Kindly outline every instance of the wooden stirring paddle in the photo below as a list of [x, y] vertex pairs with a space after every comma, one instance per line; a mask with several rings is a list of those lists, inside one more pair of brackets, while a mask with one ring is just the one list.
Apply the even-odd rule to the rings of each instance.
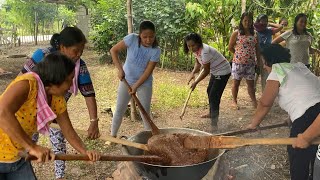
[[[130, 161], [149, 162], [164, 162], [164, 159], [158, 156], [150, 155], [135, 156], [131, 155], [101, 155], [101, 159], [100, 157], [99, 161]], [[54, 160], [73, 161], [89, 161], [89, 157], [87, 155], [81, 154], [56, 154]], [[38, 159], [34, 156], [32, 156], [24, 152], [19, 152], [19, 156], [27, 160], [36, 160]]]
[[[145, 119], [146, 119], [150, 126], [151, 127], [152, 135], [160, 134], [159, 128], [157, 127], [151, 119], [149, 115], [145, 110], [144, 108], [135, 94], [130, 95], [132, 96], [132, 97], [135, 101], [139, 109], [143, 115]], [[128, 87], [129, 91], [132, 91], [132, 88], [131, 87], [126, 80], [126, 79], [121, 80], [124, 82], [127, 87]]]
[[[149, 151], [149, 150], [147, 146], [148, 145], [133, 142], [128, 140], [121, 139], [110, 136], [105, 135], [101, 135], [98, 139], [105, 141], [109, 141], [115, 143], [124, 145], [128, 146], [133, 147], [147, 151]], [[87, 135], [87, 132], [83, 130], [75, 129], [74, 129], [78, 135], [79, 134], [85, 136]], [[51, 122], [50, 127], [58, 129], [60, 129], [60, 126], [58, 124], [52, 123]]]
[[276, 128], [288, 126], [287, 127], [289, 126], [287, 122], [288, 121], [283, 121], [285, 122], [270, 125], [259, 127], [257, 130], [245, 129], [235, 131], [231, 131], [217, 134], [213, 134], [216, 136], [233, 136], [247, 133], [254, 132], [262, 130], [266, 130]]
[[[184, 147], [190, 149], [231, 149], [240, 147], [244, 146], [255, 145], [292, 145], [296, 138], [244, 138], [229, 136], [188, 136], [184, 141]], [[311, 144], [316, 144], [314, 145], [320, 144], [320, 137], [318, 137], [311, 142]]]

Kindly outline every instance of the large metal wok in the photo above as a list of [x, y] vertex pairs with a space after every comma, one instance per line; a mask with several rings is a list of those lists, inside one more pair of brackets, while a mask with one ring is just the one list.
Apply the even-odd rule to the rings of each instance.
[[[154, 180], [201, 180], [208, 172], [212, 167], [217, 159], [224, 153], [224, 150], [212, 149], [209, 152], [209, 156], [207, 161], [198, 164], [183, 166], [165, 166], [146, 163], [140, 162], [133, 162], [135, 168], [138, 172], [140, 174], [144, 177]], [[194, 135], [212, 135], [202, 131], [184, 128], [163, 128], [165, 129], [160, 129], [160, 133], [186, 133]], [[147, 144], [148, 139], [153, 135], [150, 131], [143, 131], [127, 139], [128, 140], [139, 143]], [[141, 155], [144, 153], [143, 151], [132, 147], [123, 146], [122, 151], [125, 155]]]

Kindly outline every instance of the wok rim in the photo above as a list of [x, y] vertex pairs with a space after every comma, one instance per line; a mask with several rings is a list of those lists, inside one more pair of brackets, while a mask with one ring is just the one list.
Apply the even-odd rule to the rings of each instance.
[[[181, 166], [174, 166], [160, 165], [148, 163], [142, 162], [136, 162], [138, 163], [155, 167], [166, 168], [179, 168], [190, 167], [204, 164], [209, 163], [212, 161], [216, 160], [224, 154], [226, 150], [225, 149], [221, 149], [220, 151], [219, 149], [219, 155], [214, 158], [200, 163], [187, 165]], [[189, 130], [201, 133], [203, 133], [203, 135], [214, 135], [214, 134], [199, 130], [195, 129], [185, 128], [170, 127], [166, 128], [159, 128], [161, 135], [161, 130], [168, 130], [172, 129], [179, 130]], [[132, 141], [130, 139], [139, 134], [145, 132], [152, 132], [149, 130], [143, 130], [145, 131], [141, 131], [137, 134], [128, 138], [128, 140]]]

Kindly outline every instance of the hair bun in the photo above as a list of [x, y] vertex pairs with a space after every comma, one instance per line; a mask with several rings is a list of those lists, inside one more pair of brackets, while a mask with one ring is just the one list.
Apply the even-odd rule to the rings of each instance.
[[50, 44], [53, 48], [58, 49], [59, 49], [60, 43], [60, 34], [58, 33], [56, 33], [52, 35], [50, 42]]

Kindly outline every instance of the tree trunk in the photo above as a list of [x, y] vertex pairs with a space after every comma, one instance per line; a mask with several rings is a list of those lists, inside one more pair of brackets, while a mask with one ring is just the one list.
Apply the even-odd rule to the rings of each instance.
[[128, 34], [133, 33], [133, 26], [132, 11], [132, 0], [127, 0], [127, 18], [128, 30]]
[[[165, 56], [163, 57], [166, 57], [166, 48], [167, 44], [165, 40], [164, 44], [163, 53], [161, 53]], [[165, 58], [164, 58], [161, 63], [161, 69], [163, 69], [164, 68]]]
[[[133, 27], [132, 10], [132, 0], [127, 0], [127, 18], [128, 30], [128, 34], [133, 33]], [[135, 102], [133, 98], [131, 98], [131, 104], [130, 108], [131, 112], [130, 114], [131, 118], [132, 121], [136, 121], [138, 119], [137, 116], [137, 111]]]
[[33, 15], [35, 15], [34, 26], [34, 35], [35, 45], [39, 44], [37, 42], [38, 28], [38, 26], [37, 13], [35, 10], [35, 14]]
[[241, 0], [241, 13], [242, 15], [245, 11], [246, 13], [246, 0]]

